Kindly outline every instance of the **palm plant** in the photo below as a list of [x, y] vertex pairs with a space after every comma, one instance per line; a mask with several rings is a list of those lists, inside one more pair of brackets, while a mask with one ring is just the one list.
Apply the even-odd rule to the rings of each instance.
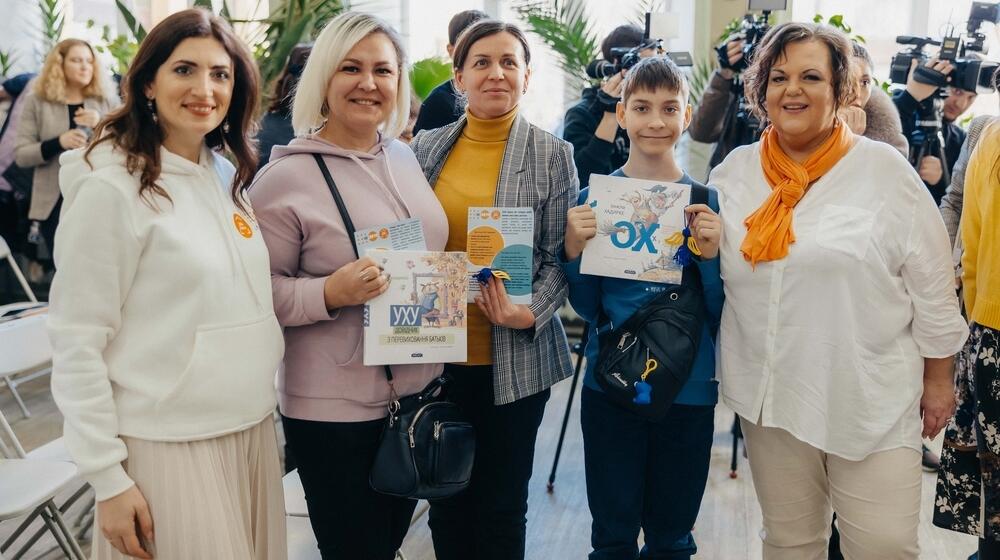
[[[310, 42], [329, 20], [350, 8], [350, 0], [285, 0], [264, 19], [237, 19], [232, 17], [227, 2], [223, 0], [217, 14], [236, 26], [242, 24], [244, 41], [251, 46], [260, 70], [265, 91], [270, 91], [270, 86], [280, 75], [288, 56], [295, 45], [304, 42]], [[136, 41], [140, 43], [146, 34], [146, 30], [124, 0], [115, 0], [118, 10]], [[215, 11], [211, 0], [194, 0], [193, 5]]]
[[4, 51], [0, 50], [0, 77], [5, 77], [10, 76], [16, 56], [14, 55], [13, 51]]
[[599, 40], [588, 19], [584, 0], [523, 0], [513, 4], [513, 9], [524, 22], [529, 32], [537, 36], [556, 53], [559, 65], [565, 75], [568, 87], [574, 92], [591, 83], [585, 72], [586, 65], [595, 58], [599, 51]]
[[49, 52], [60, 39], [65, 22], [62, 3], [62, 0], [38, 0], [38, 5], [42, 18], [42, 26], [41, 30], [44, 43], [44, 52]]
[[270, 84], [280, 76], [288, 56], [296, 44], [312, 41], [326, 23], [350, 7], [349, 0], [285, 0], [268, 17], [258, 20], [243, 20], [228, 18], [231, 23], [240, 23], [251, 24], [248, 28], [254, 29], [244, 39], [253, 46], [254, 54], [261, 72], [263, 83]]

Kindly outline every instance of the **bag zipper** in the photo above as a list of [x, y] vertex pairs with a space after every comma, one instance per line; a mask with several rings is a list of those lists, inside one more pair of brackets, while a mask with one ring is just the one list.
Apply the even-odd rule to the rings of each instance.
[[415, 448], [415, 435], [414, 437], [415, 428], [421, 416], [425, 410], [429, 407], [433, 406], [439, 403], [432, 402], [425, 405], [418, 410], [410, 426], [407, 430], [410, 448]]

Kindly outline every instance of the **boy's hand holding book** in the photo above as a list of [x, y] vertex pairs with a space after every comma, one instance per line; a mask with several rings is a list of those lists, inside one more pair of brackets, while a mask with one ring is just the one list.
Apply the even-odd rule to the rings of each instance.
[[596, 236], [597, 230], [597, 222], [596, 215], [592, 207], [586, 204], [570, 208], [567, 213], [567, 222], [564, 246], [567, 260], [572, 261], [580, 256], [588, 240]]

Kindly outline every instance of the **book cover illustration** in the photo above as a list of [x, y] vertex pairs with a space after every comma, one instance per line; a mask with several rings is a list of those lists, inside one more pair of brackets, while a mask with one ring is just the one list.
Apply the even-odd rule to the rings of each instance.
[[466, 255], [460, 252], [408, 251], [381, 251], [370, 254], [389, 276], [389, 286], [387, 292], [367, 302], [364, 315], [364, 365], [457, 362], [464, 362], [467, 358], [466, 302], [467, 286]]
[[505, 272], [511, 279], [503, 281], [511, 302], [519, 304], [531, 304], [532, 292], [534, 228], [534, 213], [531, 207], [469, 207], [467, 244], [468, 264], [468, 302], [473, 302], [475, 297], [480, 294], [480, 286], [475, 277], [484, 267]]
[[682, 267], [673, 259], [684, 240], [682, 233], [685, 226], [684, 209], [690, 198], [690, 185], [599, 175], [591, 176], [588, 202], [597, 215], [597, 235], [587, 243], [582, 254], [581, 272], [599, 276], [675, 284], [681, 283]]
[[421, 221], [417, 218], [411, 218], [388, 224], [380, 225], [358, 231], [354, 233], [359, 254], [365, 257], [370, 250], [426, 250], [426, 243]]

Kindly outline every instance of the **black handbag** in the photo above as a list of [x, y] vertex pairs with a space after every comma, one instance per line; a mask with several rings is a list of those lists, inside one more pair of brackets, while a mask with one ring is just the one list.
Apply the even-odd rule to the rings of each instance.
[[[399, 398], [394, 389], [392, 369], [387, 364], [383, 369], [390, 388], [388, 413], [369, 476], [369, 483], [375, 491], [394, 496], [418, 499], [431, 499], [448, 497], [466, 488], [470, 482], [475, 452], [475, 435], [474, 428], [456, 404], [446, 399], [448, 379], [442, 376], [434, 379], [419, 393]], [[339, 210], [356, 255], [358, 251], [354, 235], [355, 229], [344, 202], [320, 154], [313, 154]]]
[[[701, 338], [701, 333], [707, 313], [703, 299], [700, 277], [696, 263], [691, 263], [683, 268], [681, 284], [669, 286], [638, 310], [617, 328], [607, 328], [598, 334], [599, 352], [595, 372], [596, 381], [612, 402], [647, 419], [657, 421], [663, 418], [690, 376]], [[706, 204], [708, 200], [708, 189], [700, 185], [692, 185], [691, 204]], [[602, 309], [601, 318], [607, 318]]]

